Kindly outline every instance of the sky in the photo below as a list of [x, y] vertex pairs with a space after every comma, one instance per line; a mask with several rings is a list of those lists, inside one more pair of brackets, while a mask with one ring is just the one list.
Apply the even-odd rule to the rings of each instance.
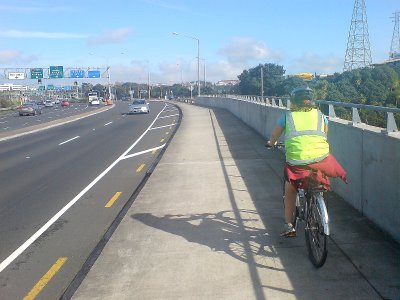
[[[18, 68], [48, 68], [54, 66], [75, 69], [101, 68], [102, 72], [110, 65], [111, 82], [135, 82], [157, 84], [171, 84], [197, 80], [197, 56], [200, 51], [200, 79], [212, 82], [235, 79], [245, 70], [261, 64], [270, 63], [282, 65], [288, 75], [304, 72], [323, 74], [342, 72], [353, 10], [355, 0], [250, 0], [246, 1], [206, 0], [115, 0], [111, 1], [87, 0], [33, 0], [0, 0], [0, 83], [10, 82], [5, 74]], [[367, 13], [370, 46], [373, 64], [388, 59], [394, 27], [393, 13], [400, 10], [400, 0], [365, 0]], [[73, 82], [73, 79], [49, 79], [44, 83], [53, 84]], [[101, 83], [106, 80], [105, 72], [100, 79], [78, 79], [83, 82]], [[19, 84], [18, 80], [12, 80], [13, 84]], [[32, 85], [37, 80], [28, 80]]]

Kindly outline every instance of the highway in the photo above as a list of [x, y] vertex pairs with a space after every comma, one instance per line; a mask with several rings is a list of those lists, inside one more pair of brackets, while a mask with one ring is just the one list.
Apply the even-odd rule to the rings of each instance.
[[67, 124], [24, 136], [0, 142], [0, 180], [1, 184], [0, 209], [0, 299], [33, 299], [40, 293], [41, 299], [55, 299], [59, 298], [81, 268], [84, 263], [145, 176], [147, 171], [154, 163], [179, 122], [181, 113], [174, 105], [159, 101], [150, 101], [151, 112], [147, 115], [128, 115], [128, 102], [117, 102], [114, 108]]
[[80, 114], [84, 112], [92, 111], [96, 110], [100, 108], [100, 106], [89, 106], [83, 103], [71, 103], [71, 107], [61, 107], [60, 104], [54, 104], [55, 107], [49, 108], [42, 106], [42, 114], [34, 116], [19, 116], [18, 111], [11, 111], [0, 114], [0, 134], [23, 128], [26, 128], [35, 125], [47, 123], [51, 121], [71, 116]]

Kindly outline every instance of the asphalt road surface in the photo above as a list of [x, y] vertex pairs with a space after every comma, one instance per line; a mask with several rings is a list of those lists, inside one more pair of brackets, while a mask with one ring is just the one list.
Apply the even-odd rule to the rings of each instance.
[[67, 124], [31, 134], [0, 142], [0, 299], [58, 299], [79, 271], [86, 260], [146, 175], [146, 171], [152, 167], [180, 121], [180, 110], [171, 104], [159, 101], [150, 101], [151, 114], [135, 115], [128, 115], [128, 103], [117, 102], [114, 108]]
[[19, 113], [16, 111], [10, 111], [0, 114], [0, 134], [23, 128], [26, 128], [34, 125], [47, 123], [54, 120], [61, 119], [66, 117], [80, 114], [84, 112], [95, 111], [103, 106], [89, 106], [83, 103], [71, 103], [71, 107], [61, 107], [60, 104], [54, 104], [54, 107], [49, 107], [49, 108], [42, 106], [42, 114], [34, 116], [19, 116]]

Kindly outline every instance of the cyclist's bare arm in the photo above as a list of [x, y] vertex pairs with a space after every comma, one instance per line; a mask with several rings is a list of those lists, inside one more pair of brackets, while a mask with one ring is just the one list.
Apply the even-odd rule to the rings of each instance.
[[275, 145], [277, 141], [282, 134], [284, 130], [284, 128], [280, 126], [276, 126], [273, 130], [270, 137], [269, 141], [267, 141], [267, 143], [270, 147], [271, 146]]

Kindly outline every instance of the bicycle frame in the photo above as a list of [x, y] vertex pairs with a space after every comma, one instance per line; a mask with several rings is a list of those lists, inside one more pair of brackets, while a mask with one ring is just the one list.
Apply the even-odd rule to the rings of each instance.
[[[325, 190], [319, 187], [312, 184], [305, 190], [302, 187], [302, 182], [300, 179], [297, 189], [296, 205], [297, 211], [296, 218], [304, 221], [307, 212], [305, 211], [309, 208], [305, 206], [311, 204], [311, 198], [314, 197], [317, 204], [321, 213], [322, 224], [323, 226], [324, 234], [328, 236], [330, 235], [329, 222], [329, 218], [323, 194]], [[303, 201], [299, 200], [303, 198], [305, 199]], [[297, 220], [296, 222], [296, 228], [297, 226]]]

